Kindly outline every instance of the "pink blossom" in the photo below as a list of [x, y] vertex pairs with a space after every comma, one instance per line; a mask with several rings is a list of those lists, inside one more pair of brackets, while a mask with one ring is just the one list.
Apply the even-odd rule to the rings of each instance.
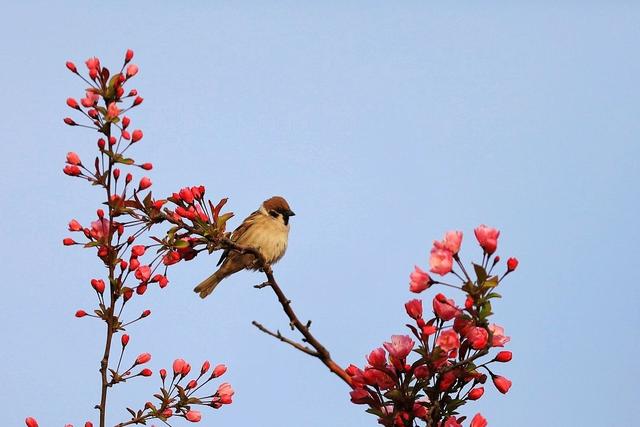
[[496, 387], [502, 394], [506, 394], [509, 390], [512, 385], [512, 382], [508, 379], [504, 377], [496, 375], [492, 377], [493, 382]]
[[140, 181], [139, 186], [139, 190], [144, 190], [148, 188], [152, 185], [152, 181], [147, 177], [143, 177]]
[[350, 392], [351, 401], [355, 404], [365, 404], [370, 402], [371, 398], [369, 392], [363, 388], [356, 388]]
[[99, 70], [100, 68], [100, 62], [98, 58], [94, 57], [86, 60], [85, 63], [88, 69], [90, 70], [94, 69], [95, 70]]
[[429, 262], [430, 266], [430, 271], [437, 274], [441, 275], [445, 275], [452, 271], [453, 265], [453, 259], [451, 251], [435, 247], [431, 250], [431, 254]]
[[500, 234], [500, 231], [494, 228], [488, 227], [486, 225], [482, 224], [474, 230], [475, 235], [480, 245], [484, 250], [487, 254], [491, 255], [496, 251], [497, 247], [497, 240]]
[[448, 231], [445, 235], [444, 239], [442, 242], [443, 246], [448, 250], [454, 255], [458, 253], [462, 242], [463, 234], [461, 231]]
[[455, 417], [451, 416], [444, 421], [443, 427], [462, 427], [462, 424], [461, 424], [457, 421]]
[[405, 308], [408, 315], [412, 318], [416, 320], [422, 318], [423, 310], [422, 301], [417, 299], [413, 299], [405, 303]]
[[232, 396], [234, 395], [234, 391], [232, 387], [229, 383], [223, 383], [218, 387], [217, 394], [221, 403], [226, 404], [232, 403]]
[[110, 225], [109, 220], [105, 218], [101, 218], [96, 221], [91, 222], [90, 236], [96, 240], [102, 240], [109, 235]]
[[148, 281], [151, 275], [151, 269], [149, 265], [142, 265], [136, 270], [135, 277], [139, 280], [144, 282]]
[[429, 275], [418, 266], [414, 266], [414, 271], [410, 275], [410, 291], [415, 293], [419, 293], [429, 288], [431, 281]]
[[90, 91], [86, 91], [86, 96], [80, 100], [82, 105], [87, 108], [93, 107], [97, 103], [100, 98], [100, 96]]
[[106, 114], [107, 119], [112, 119], [116, 117], [120, 114], [120, 111], [115, 102], [111, 102], [108, 106], [107, 111], [107, 116]]
[[218, 377], [222, 376], [227, 370], [227, 369], [226, 365], [222, 364], [217, 364], [219, 365], [216, 365], [213, 371], [213, 376], [217, 378]]
[[433, 307], [434, 311], [438, 317], [445, 321], [451, 320], [459, 314], [460, 310], [456, 307], [454, 299], [447, 299], [443, 294], [439, 293], [433, 300]]
[[385, 350], [382, 348], [377, 348], [370, 353], [367, 357], [367, 362], [372, 366], [378, 368], [382, 368], [386, 367], [387, 363]]
[[385, 349], [389, 352], [390, 355], [399, 360], [404, 360], [408, 355], [411, 351], [415, 343], [409, 336], [405, 335], [393, 335], [391, 338], [391, 342], [386, 342], [383, 344]]
[[138, 364], [143, 364], [149, 362], [151, 359], [151, 354], [147, 353], [142, 353], [136, 358], [135, 363]]
[[495, 324], [493, 324], [488, 327], [492, 334], [492, 347], [502, 347], [510, 341], [510, 337], [504, 335], [504, 328]]
[[488, 424], [486, 419], [479, 413], [477, 413], [473, 418], [470, 423], [470, 427], [487, 427]]
[[184, 359], [176, 359], [173, 363], [173, 370], [175, 375], [180, 374], [183, 368], [186, 364], [186, 363]]
[[138, 73], [138, 66], [134, 64], [131, 64], [127, 67], [126, 72], [127, 78], [130, 78], [134, 76]]
[[447, 353], [460, 347], [460, 341], [457, 333], [451, 329], [443, 331], [440, 335], [436, 341], [436, 345], [437, 345], [443, 350]]
[[470, 327], [466, 332], [466, 338], [470, 343], [472, 348], [476, 350], [482, 349], [486, 347], [488, 343], [488, 333], [486, 329], [481, 327]]

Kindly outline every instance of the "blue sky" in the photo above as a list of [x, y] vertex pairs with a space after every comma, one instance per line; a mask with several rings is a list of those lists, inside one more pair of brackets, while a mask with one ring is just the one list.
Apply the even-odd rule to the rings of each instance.
[[[571, 2], [431, 4], [420, 2], [191, 2], [112, 2], [105, 4], [24, 1], [4, 5], [1, 49], [4, 102], [0, 103], [2, 213], [4, 296], [1, 308], [0, 398], [8, 404], [0, 416], [6, 425], [20, 425], [26, 415], [36, 416], [44, 427], [95, 420], [102, 324], [72, 317], [76, 309], [91, 307], [95, 300], [87, 282], [102, 271], [90, 252], [61, 247], [71, 217], [87, 223], [100, 202], [98, 191], [61, 174], [65, 153], [72, 150], [86, 158], [94, 149], [93, 135], [63, 126], [67, 96], [81, 97], [83, 85], [63, 67], [68, 58], [79, 64], [95, 54], [106, 64], [118, 65], [126, 48], [134, 49], [141, 70], [134, 83], [146, 101], [131, 119], [146, 135], [135, 157], [156, 164], [152, 176], [156, 194], [169, 193], [184, 185], [205, 184], [211, 197], [230, 197], [229, 206], [236, 214], [232, 227], [273, 193], [285, 195], [295, 211], [288, 254], [275, 270], [300, 317], [313, 319], [313, 330], [340, 364], [363, 364], [365, 354], [395, 333], [404, 333], [408, 275], [415, 263], [425, 268], [431, 243], [449, 229], [464, 230], [463, 254], [468, 261], [481, 257], [471, 230], [482, 222], [501, 229], [499, 254], [521, 259], [520, 269], [504, 286], [495, 317], [511, 337], [514, 361], [500, 371], [515, 382], [507, 397], [490, 390], [481, 401], [466, 406], [467, 415], [482, 411], [492, 427], [632, 425], [637, 406], [639, 295], [632, 268], [637, 264], [639, 178], [639, 7], [631, 2]], [[190, 289], [213, 270], [217, 257], [203, 257], [175, 268], [168, 288], [150, 291], [131, 311], [150, 308], [154, 313], [143, 326], [131, 329], [131, 355], [148, 350], [155, 370], [182, 356], [197, 366], [204, 358], [229, 365], [228, 379], [237, 391], [234, 404], [205, 418], [203, 425], [264, 426], [373, 426], [376, 420], [348, 401], [348, 390], [318, 362], [254, 330], [251, 319], [285, 331], [288, 323], [271, 293], [251, 288], [263, 278], [247, 272], [225, 281], [208, 300], [200, 301]], [[127, 384], [110, 395], [112, 424], [126, 418], [125, 405], [142, 406], [158, 384], [152, 380]]]

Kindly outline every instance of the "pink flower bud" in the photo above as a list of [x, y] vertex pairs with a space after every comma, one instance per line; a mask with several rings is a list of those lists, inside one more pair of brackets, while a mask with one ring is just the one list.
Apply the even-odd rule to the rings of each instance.
[[508, 362], [512, 360], [512, 352], [508, 351], [501, 351], [496, 355], [495, 360], [499, 362]]
[[147, 309], [142, 312], [141, 317], [142, 318], [148, 317], [151, 313], [151, 311]]
[[109, 136], [109, 144], [110, 146], [114, 146], [117, 142], [117, 138], [116, 140], [115, 136], [111, 136], [110, 138]]
[[73, 239], [69, 238], [66, 238], [64, 239], [63, 240], [63, 245], [68, 246], [77, 244], [76, 243]]
[[68, 117], [66, 118], [64, 118], [64, 123], [70, 126], [75, 126], [77, 125], [75, 121], [72, 119]]
[[134, 256], [138, 257], [144, 255], [146, 248], [144, 245], [137, 245], [133, 246], [131, 251]]
[[133, 103], [133, 107], [134, 106], [140, 105], [143, 101], [143, 98], [139, 96], [137, 96], [134, 101]]
[[130, 338], [129, 335], [125, 334], [123, 334], [121, 338], [121, 343], [123, 347], [127, 347], [126, 346], [129, 342]]
[[468, 396], [470, 400], [476, 400], [480, 398], [484, 393], [484, 388], [482, 387], [478, 387], [473, 389], [469, 392]]
[[81, 161], [78, 155], [74, 152], [69, 152], [66, 157], [66, 162], [71, 165], [81, 165]]
[[496, 387], [501, 393], [506, 394], [509, 390], [512, 384], [512, 382], [506, 378], [501, 376], [496, 375], [492, 377], [493, 382]]
[[494, 228], [488, 227], [483, 224], [473, 230], [480, 245], [486, 253], [490, 255], [494, 253], [497, 248], [497, 240], [499, 236], [500, 231]]
[[186, 363], [184, 359], [177, 359], [173, 362], [173, 366], [174, 375], [177, 375], [181, 373]]
[[126, 53], [125, 54], [125, 63], [126, 63], [130, 62], [134, 55], [134, 53], [131, 49], [127, 49]]
[[88, 314], [83, 310], [78, 310], [77, 312], [76, 310], [75, 317], [79, 318], [84, 317]]
[[139, 185], [139, 190], [144, 190], [150, 187], [152, 184], [151, 180], [147, 177], [143, 177], [140, 182]]
[[77, 109], [79, 110], [80, 108], [77, 102], [74, 98], [68, 98], [66, 101], [67, 104], [70, 108]]
[[131, 136], [128, 131], [124, 130], [121, 133], [122, 138], [125, 140], [130, 140], [131, 138]]
[[218, 377], [222, 376], [227, 370], [227, 369], [226, 365], [222, 364], [218, 364], [214, 369], [212, 375], [217, 378]]
[[138, 364], [143, 364], [149, 362], [151, 359], [151, 355], [148, 353], [142, 353], [136, 358], [135, 363]]
[[108, 105], [106, 117], [107, 119], [111, 119], [115, 118], [120, 114], [120, 110], [117, 106], [115, 102], [112, 102]]
[[143, 135], [143, 132], [139, 129], [137, 129], [133, 131], [132, 136], [132, 143], [135, 143], [142, 139]]
[[104, 216], [104, 210], [102, 209], [98, 209], [97, 208], [96, 213], [98, 217], [98, 218], [102, 219]]
[[202, 375], [206, 373], [210, 368], [210, 362], [208, 361], [204, 361], [202, 366], [201, 369], [201, 373]]
[[125, 129], [129, 126], [130, 122], [130, 118], [126, 116], [124, 116], [121, 122], [123, 129]]
[[517, 259], [517, 258], [512, 257], [507, 260], [507, 268], [509, 272], [514, 271], [517, 267], [519, 263]]
[[141, 377], [142, 376], [148, 377], [152, 375], [152, 373], [151, 369], [145, 368], [140, 373]]
[[138, 93], [136, 89], [133, 89], [129, 92], [128, 96], [130, 97], [137, 96]]
[[146, 284], [141, 284], [136, 287], [136, 293], [139, 295], [143, 295], [146, 291], [148, 287]]
[[100, 294], [102, 294], [104, 292], [105, 288], [105, 283], [103, 280], [99, 279], [92, 279], [91, 282], [91, 286]]
[[27, 427], [38, 427], [38, 422], [32, 417], [27, 417], [25, 420]]
[[143, 163], [141, 166], [142, 169], [147, 170], [152, 170], [153, 168], [153, 167], [152, 163]]
[[103, 150], [105, 147], [106, 142], [105, 141], [103, 138], [100, 138], [97, 142], [98, 148], [101, 150]]
[[77, 68], [73, 62], [69, 61], [66, 62], [66, 67], [71, 71], [74, 73], [77, 73]]
[[414, 299], [409, 301], [405, 304], [405, 308], [408, 315], [412, 318], [418, 320], [416, 319], [422, 318], [423, 311], [422, 302], [423, 301], [416, 299]]
[[425, 290], [429, 287], [431, 283], [431, 279], [427, 273], [417, 266], [414, 266], [414, 271], [410, 275], [410, 291], [415, 293], [419, 293]]
[[186, 388], [187, 389], [193, 389], [197, 387], [197, 383], [196, 380], [190, 380], [187, 385]]
[[134, 76], [138, 73], [138, 66], [134, 64], [130, 64], [127, 68], [126, 70], [126, 74], [127, 78], [130, 78]]
[[80, 231], [82, 230], [82, 226], [77, 220], [73, 219], [69, 222], [69, 223], [68, 227], [69, 231], [73, 231], [75, 232]]
[[126, 177], [125, 178], [125, 183], [128, 184], [132, 181], [133, 177], [134, 176], [130, 173], [127, 173]]
[[183, 377], [187, 375], [188, 375], [191, 370], [191, 368], [190, 364], [186, 363], [185, 364], [182, 369], [181, 374]]
[[487, 427], [488, 423], [486, 419], [479, 413], [477, 413], [472, 419], [469, 427]]
[[159, 373], [162, 380], [163, 378], [163, 381], [166, 377], [167, 373], [166, 369], [160, 369]]
[[87, 421], [86, 423], [85, 421], [85, 426], [83, 427], [93, 427], [93, 423], [89, 421]]
[[193, 410], [189, 410], [185, 415], [185, 417], [188, 421], [193, 422], [199, 422], [201, 419], [201, 414], [199, 411]]

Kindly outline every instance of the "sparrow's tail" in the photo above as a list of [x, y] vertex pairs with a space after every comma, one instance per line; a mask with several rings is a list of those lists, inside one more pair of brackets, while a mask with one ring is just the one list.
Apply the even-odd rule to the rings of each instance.
[[211, 294], [215, 288], [224, 277], [220, 273], [220, 271], [216, 271], [216, 272], [202, 282], [194, 288], [194, 292], [199, 293], [200, 298], [204, 298]]

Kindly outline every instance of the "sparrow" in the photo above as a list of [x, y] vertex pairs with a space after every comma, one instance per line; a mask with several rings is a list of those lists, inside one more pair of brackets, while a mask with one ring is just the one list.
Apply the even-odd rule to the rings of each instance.
[[[245, 219], [233, 232], [230, 239], [237, 244], [257, 249], [268, 264], [274, 264], [282, 258], [287, 248], [289, 229], [289, 218], [295, 215], [284, 198], [280, 196], [274, 196], [264, 201], [259, 208]], [[252, 254], [243, 254], [226, 248], [217, 264], [218, 270], [194, 288], [194, 292], [198, 293], [200, 297], [204, 298], [211, 294], [220, 281], [233, 274], [244, 269], [255, 270], [259, 268], [256, 264], [256, 256]]]

